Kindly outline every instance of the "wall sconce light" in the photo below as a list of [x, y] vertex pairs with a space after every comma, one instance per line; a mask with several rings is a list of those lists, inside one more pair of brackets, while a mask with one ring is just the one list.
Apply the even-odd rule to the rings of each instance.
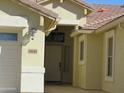
[[36, 28], [32, 28], [28, 31], [30, 32], [28, 33], [32, 40], [34, 40], [34, 36], [37, 31], [37, 29]]

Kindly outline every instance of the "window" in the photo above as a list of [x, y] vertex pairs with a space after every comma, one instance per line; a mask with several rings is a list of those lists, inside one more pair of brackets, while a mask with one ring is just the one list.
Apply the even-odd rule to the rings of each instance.
[[61, 32], [60, 33], [58, 28], [57, 28], [51, 32], [49, 36], [46, 37], [46, 42], [50, 42], [59, 43], [64, 43], [65, 41], [65, 33]]
[[84, 57], [84, 41], [81, 41], [80, 44], [80, 61], [83, 61]]
[[85, 35], [83, 35], [79, 37], [79, 64], [84, 64], [85, 60], [85, 51], [86, 53], [85, 49], [86, 51], [86, 46], [85, 41], [86, 43], [85, 37], [86, 39]]
[[106, 35], [106, 55], [105, 53], [106, 57], [106, 61], [105, 64], [106, 62], [105, 67], [105, 76], [106, 80], [110, 80], [113, 81], [114, 67], [114, 32], [107, 32]]
[[64, 41], [65, 35], [65, 34], [61, 32], [51, 32], [49, 36], [47, 37], [46, 38], [46, 42], [57, 42], [64, 43], [65, 39]]
[[112, 67], [113, 55], [113, 37], [109, 38], [108, 39], [108, 57], [107, 60], [108, 58], [107, 62], [108, 60], [107, 64], [108, 62], [107, 71], [107, 76], [112, 77]]
[[0, 40], [7, 41], [17, 41], [18, 35], [17, 37], [17, 33], [0, 33]]

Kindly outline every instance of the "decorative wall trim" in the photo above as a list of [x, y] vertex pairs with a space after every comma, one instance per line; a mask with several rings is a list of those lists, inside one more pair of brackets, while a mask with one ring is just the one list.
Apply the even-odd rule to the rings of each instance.
[[22, 69], [22, 73], [38, 73], [41, 74], [39, 73], [44, 74], [45, 72], [45, 68], [39, 67], [23, 67]]
[[74, 25], [79, 25], [80, 21], [78, 20], [63, 20], [65, 19], [59, 21], [59, 25], [71, 25], [76, 26]]

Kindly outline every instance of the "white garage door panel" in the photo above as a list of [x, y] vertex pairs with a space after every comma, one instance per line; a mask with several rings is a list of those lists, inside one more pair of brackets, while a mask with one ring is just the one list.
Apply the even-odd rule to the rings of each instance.
[[[19, 47], [17, 46], [7, 46], [3, 45], [5, 46], [0, 46], [0, 57], [6, 57], [7, 55], [7, 58], [12, 58], [10, 59], [14, 58], [14, 59], [19, 56], [16, 56], [17, 55], [19, 54], [17, 52]], [[14, 55], [15, 55], [15, 56], [14, 56]]]
[[0, 42], [0, 91], [2, 90], [1, 88], [5, 89], [4, 88], [6, 89], [4, 90], [9, 89], [16, 89], [20, 87], [20, 83], [19, 85], [20, 80], [21, 66], [20, 68], [21, 64], [20, 58], [21, 56], [21, 47], [17, 44], [19, 43], [15, 44], [15, 41], [13, 45], [12, 42], [10, 46], [10, 44], [1, 44]]

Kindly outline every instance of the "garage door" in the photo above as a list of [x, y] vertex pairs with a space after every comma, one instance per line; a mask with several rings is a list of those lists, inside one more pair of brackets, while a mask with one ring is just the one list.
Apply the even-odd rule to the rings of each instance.
[[20, 78], [21, 68], [20, 70], [21, 66], [21, 59], [20, 61], [21, 53], [21, 48], [18, 42], [18, 34], [16, 33], [0, 33], [0, 93], [11, 93], [13, 90], [13, 93], [16, 93], [14, 92], [19, 91], [20, 85]]

